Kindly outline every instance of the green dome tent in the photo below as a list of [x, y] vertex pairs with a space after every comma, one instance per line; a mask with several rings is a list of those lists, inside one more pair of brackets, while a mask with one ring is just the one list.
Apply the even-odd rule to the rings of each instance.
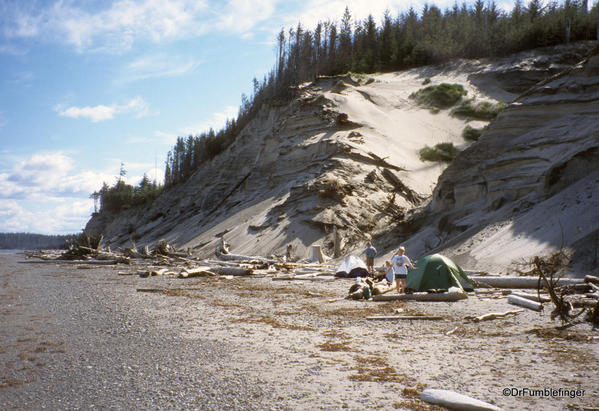
[[405, 287], [413, 291], [424, 291], [432, 289], [448, 289], [453, 286], [468, 290], [473, 288], [473, 283], [466, 275], [461, 268], [450, 259], [440, 254], [434, 254], [423, 257], [414, 264], [418, 267], [416, 270], [410, 270], [407, 276]]

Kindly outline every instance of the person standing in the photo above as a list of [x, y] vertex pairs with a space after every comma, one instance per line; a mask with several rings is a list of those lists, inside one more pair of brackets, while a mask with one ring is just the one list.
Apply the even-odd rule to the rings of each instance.
[[405, 279], [407, 278], [408, 268], [409, 267], [412, 269], [416, 269], [417, 267], [413, 265], [411, 261], [407, 255], [405, 255], [405, 247], [400, 246], [396, 253], [391, 260], [395, 272], [397, 292], [401, 293], [405, 291]]
[[366, 257], [366, 263], [367, 269], [370, 275], [374, 275], [374, 258], [375, 258], [377, 254], [377, 250], [373, 247], [371, 242], [367, 242], [367, 247], [364, 253], [365, 253]]

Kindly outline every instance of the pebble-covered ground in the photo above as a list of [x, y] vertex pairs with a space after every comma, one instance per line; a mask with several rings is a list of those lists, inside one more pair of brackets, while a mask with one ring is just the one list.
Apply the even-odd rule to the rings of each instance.
[[[274, 281], [270, 278], [203, 278], [181, 279], [162, 277], [140, 278], [133, 275], [119, 275], [131, 270], [125, 266], [109, 267], [24, 263], [24, 255], [0, 254], [0, 409], [277, 409], [435, 409], [417, 398], [424, 388], [450, 389], [508, 409], [581, 409], [599, 405], [599, 333], [584, 323], [559, 332], [549, 317], [550, 307], [542, 313], [527, 311], [502, 319], [478, 323], [467, 321], [463, 317], [516, 309], [500, 294], [490, 295], [481, 293], [455, 303], [375, 302], [344, 300], [352, 280], [320, 281]], [[560, 396], [502, 395], [505, 388], [585, 390], [578, 397]], [[441, 314], [442, 320], [372, 321], [367, 316], [399, 314]]]

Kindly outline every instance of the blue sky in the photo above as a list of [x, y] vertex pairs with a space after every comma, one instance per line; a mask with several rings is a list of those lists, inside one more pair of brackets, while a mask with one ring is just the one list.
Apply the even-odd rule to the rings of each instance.
[[[0, 232], [22, 231], [52, 234], [79, 233], [94, 210], [89, 194], [101, 187], [103, 181], [114, 183], [122, 161], [126, 165], [128, 183], [136, 184], [144, 173], [162, 178], [166, 154], [178, 136], [201, 133], [211, 127], [220, 128], [227, 118], [235, 118], [242, 93], [251, 94], [252, 77], [262, 78], [274, 65], [274, 40], [281, 27], [295, 26], [299, 20], [309, 29], [319, 20], [339, 20], [347, 4], [355, 18], [363, 19], [370, 13], [379, 21], [387, 8], [394, 16], [412, 6], [419, 10], [424, 2], [416, 1], [226, 0], [72, 0], [0, 0]], [[428, 2], [444, 8], [454, 2]]]

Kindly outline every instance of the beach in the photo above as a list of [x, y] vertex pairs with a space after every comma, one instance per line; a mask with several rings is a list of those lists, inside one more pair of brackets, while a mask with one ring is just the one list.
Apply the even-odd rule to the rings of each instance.
[[[516, 309], [501, 296], [478, 293], [461, 302], [447, 303], [354, 301], [343, 299], [352, 280], [316, 281], [274, 281], [269, 277], [228, 279], [221, 277], [185, 279], [118, 275], [123, 268], [28, 263], [21, 254], [0, 254], [1, 361], [0, 408], [5, 409], [156, 408], [195, 409], [436, 409], [418, 398], [424, 388], [449, 389], [507, 409], [580, 409], [597, 406], [599, 391], [599, 356], [598, 333], [586, 322], [560, 332], [554, 328], [560, 323], [549, 318], [550, 307], [540, 313], [527, 310], [506, 318], [473, 324], [464, 317]], [[366, 317], [397, 314], [442, 316], [440, 320], [372, 321]]]

